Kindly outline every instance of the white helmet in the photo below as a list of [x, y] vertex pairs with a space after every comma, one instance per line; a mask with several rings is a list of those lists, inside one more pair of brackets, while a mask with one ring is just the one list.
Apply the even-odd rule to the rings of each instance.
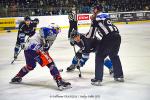
[[54, 23], [52, 23], [47, 27], [53, 29], [55, 29], [59, 34], [61, 31], [61, 30], [59, 26]]

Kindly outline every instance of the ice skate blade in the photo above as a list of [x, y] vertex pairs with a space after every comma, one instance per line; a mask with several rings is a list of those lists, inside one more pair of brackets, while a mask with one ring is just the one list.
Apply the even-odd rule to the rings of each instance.
[[102, 86], [101, 82], [91, 82], [92, 85], [97, 86]]
[[75, 69], [71, 70], [67, 70], [66, 72], [73, 72]]
[[61, 91], [72, 88], [71, 85], [66, 86], [68, 87], [59, 86], [58, 89]]
[[21, 82], [8, 82], [11, 84], [21, 84]]
[[124, 82], [124, 79], [122, 78], [114, 78], [115, 81], [120, 82]]

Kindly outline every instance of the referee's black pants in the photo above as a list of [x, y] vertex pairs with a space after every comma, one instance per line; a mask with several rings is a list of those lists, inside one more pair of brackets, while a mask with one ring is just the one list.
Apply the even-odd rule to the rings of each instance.
[[109, 56], [111, 61], [112, 61], [114, 74], [114, 78], [118, 78], [123, 77], [123, 72], [121, 62], [119, 57], [118, 54], [121, 42], [121, 35], [120, 37], [119, 33], [117, 33], [113, 32], [115, 33], [110, 33], [102, 38], [102, 39], [100, 43], [97, 48], [95, 61], [95, 79], [100, 80], [102, 81], [103, 79], [103, 69], [104, 59], [108, 56]]

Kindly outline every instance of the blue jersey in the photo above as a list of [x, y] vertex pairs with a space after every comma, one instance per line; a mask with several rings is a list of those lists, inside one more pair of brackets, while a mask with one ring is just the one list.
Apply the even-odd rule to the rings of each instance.
[[101, 37], [105, 36], [110, 33], [116, 32], [119, 33], [119, 31], [117, 27], [113, 24], [111, 22], [110, 17], [108, 13], [98, 13], [96, 16], [96, 18], [92, 20], [91, 26], [89, 31], [86, 35], [87, 38], [92, 38], [96, 36], [96, 32], [98, 32], [99, 36]]

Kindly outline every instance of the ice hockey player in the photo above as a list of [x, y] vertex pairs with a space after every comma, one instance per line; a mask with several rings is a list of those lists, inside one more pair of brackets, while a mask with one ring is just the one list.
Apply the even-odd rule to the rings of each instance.
[[[97, 48], [95, 63], [95, 78], [93, 79], [91, 79], [91, 84], [94, 85], [101, 85], [101, 83], [103, 79], [103, 70], [104, 60], [108, 55], [112, 62], [114, 75], [114, 80], [117, 81], [122, 82], [124, 81], [124, 77], [122, 67], [119, 56], [118, 55], [119, 50], [121, 41], [121, 36], [119, 35], [119, 31], [117, 27], [111, 23], [111, 22], [110, 18], [106, 17], [109, 15], [102, 13], [101, 14], [102, 8], [102, 6], [100, 5], [94, 7], [93, 12], [94, 13], [92, 19], [91, 27], [89, 31], [88, 35], [90, 38], [93, 34], [95, 37], [94, 31], [99, 31], [99, 37], [103, 38], [102, 39], [100, 44]], [[98, 30], [95, 30], [96, 29]]]
[[[72, 46], [76, 45], [80, 48], [72, 60], [72, 63], [67, 69], [68, 72], [73, 71], [76, 69], [74, 68], [82, 67], [83, 67], [83, 66], [89, 58], [89, 54], [92, 52], [95, 52], [96, 48], [96, 47], [98, 44], [99, 42], [100, 44], [100, 40], [99, 40], [95, 38], [90, 39], [90, 38], [87, 39], [85, 35], [77, 32], [76, 30], [73, 30], [71, 34], [71, 44]], [[104, 64], [109, 70], [110, 75], [113, 74], [112, 62], [108, 59], [106, 59], [104, 63]]]
[[39, 34], [37, 33], [32, 36], [27, 43], [26, 43], [24, 52], [26, 61], [26, 65], [20, 70], [14, 78], [12, 78], [11, 83], [20, 83], [22, 80], [22, 78], [36, 67], [36, 62], [38, 62], [43, 68], [43, 66], [47, 66], [49, 68], [50, 72], [57, 84], [58, 88], [58, 89], [62, 90], [71, 86], [72, 85], [68, 82], [63, 81], [61, 76], [53, 60], [50, 56], [48, 52], [49, 49], [56, 38], [58, 34], [59, 32], [60, 34], [60, 29], [57, 24], [56, 26], [54, 23], [49, 26], [50, 27], [42, 27], [40, 30]]
[[16, 44], [14, 50], [14, 58], [17, 59], [17, 57], [20, 47], [23, 48], [24, 48], [25, 41], [25, 37], [27, 36], [31, 37], [35, 34], [36, 28], [36, 27], [39, 22], [39, 19], [37, 24], [37, 19], [36, 18], [34, 22], [32, 22], [30, 17], [29, 16], [25, 16], [27, 17], [24, 17], [24, 21], [22, 21], [19, 25], [18, 33], [17, 38]]

